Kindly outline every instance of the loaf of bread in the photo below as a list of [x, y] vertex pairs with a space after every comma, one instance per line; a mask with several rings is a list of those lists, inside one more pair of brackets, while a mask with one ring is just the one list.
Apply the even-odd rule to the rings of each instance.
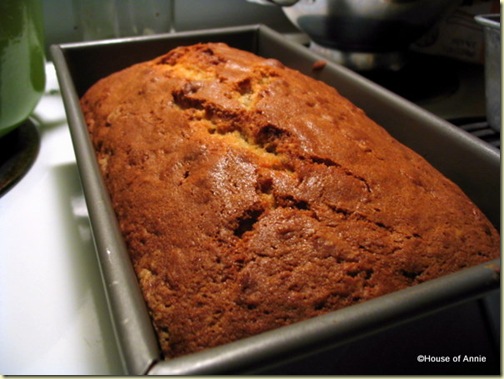
[[397, 141], [333, 88], [285, 66], [277, 60], [267, 59], [218, 43], [180, 47], [150, 61], [134, 65], [97, 82], [80, 101], [106, 184], [165, 357], [174, 357], [233, 341], [367, 300], [496, 258], [500, 253], [500, 234], [460, 189], [414, 152]]

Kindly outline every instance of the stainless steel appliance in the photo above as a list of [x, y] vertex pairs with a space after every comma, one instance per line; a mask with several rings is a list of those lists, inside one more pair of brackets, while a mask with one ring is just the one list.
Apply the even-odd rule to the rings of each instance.
[[332, 60], [354, 69], [365, 70], [380, 68], [395, 69], [402, 67], [406, 59], [405, 54], [411, 44], [419, 38], [437, 21], [449, 10], [458, 4], [460, 0], [300, 0], [259, 0], [260, 3], [273, 4], [279, 5], [290, 21], [311, 38], [311, 48], [331, 56]]

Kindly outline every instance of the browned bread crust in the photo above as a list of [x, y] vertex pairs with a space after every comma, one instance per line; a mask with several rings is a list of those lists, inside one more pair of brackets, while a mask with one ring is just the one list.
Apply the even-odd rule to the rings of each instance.
[[82, 107], [105, 181], [165, 355], [173, 357], [208, 348], [354, 304], [498, 257], [500, 238], [493, 226], [461, 190], [408, 148], [402, 145], [330, 86], [283, 66], [280, 62], [218, 44], [199, 44], [175, 49], [156, 59], [127, 68], [98, 82], [83, 96]]

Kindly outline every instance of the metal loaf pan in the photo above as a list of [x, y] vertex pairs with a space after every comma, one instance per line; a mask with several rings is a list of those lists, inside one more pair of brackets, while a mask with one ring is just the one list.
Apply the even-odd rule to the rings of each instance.
[[332, 313], [198, 353], [170, 360], [162, 360], [148, 314], [106, 191], [103, 184], [78, 101], [85, 91], [100, 78], [135, 63], [156, 57], [177, 46], [200, 42], [217, 41], [270, 58], [275, 58], [287, 65], [334, 86], [398, 139], [418, 152], [461, 187], [498, 227], [500, 212], [500, 155], [498, 151], [459, 129], [350, 71], [328, 61], [322, 70], [313, 70], [313, 64], [321, 58], [304, 47], [289, 41], [269, 28], [261, 25], [247, 26], [94, 42], [54, 45], [51, 50], [64, 101], [95, 242], [97, 254], [114, 329], [125, 370], [129, 374], [200, 374], [253, 372], [261, 368], [328, 348], [342, 345], [356, 339], [465, 301], [479, 297], [500, 286], [500, 259], [478, 266]]

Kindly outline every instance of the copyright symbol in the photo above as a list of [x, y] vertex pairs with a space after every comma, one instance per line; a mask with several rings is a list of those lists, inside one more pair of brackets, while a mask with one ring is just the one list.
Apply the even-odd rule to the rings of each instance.
[[422, 355], [418, 355], [417, 357], [417, 361], [419, 362], [423, 362], [425, 361], [425, 357]]

